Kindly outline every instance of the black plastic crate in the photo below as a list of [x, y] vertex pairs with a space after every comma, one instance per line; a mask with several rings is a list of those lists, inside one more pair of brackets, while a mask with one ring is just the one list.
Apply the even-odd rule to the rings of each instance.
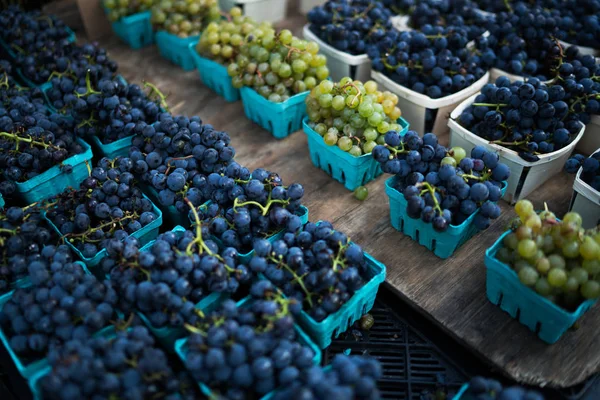
[[383, 376], [379, 383], [383, 399], [408, 400], [414, 400], [427, 399], [427, 394], [432, 394], [439, 390], [446, 392], [450, 396], [457, 392], [464, 382], [468, 381], [468, 375], [437, 347], [421, 333], [378, 298], [370, 312], [375, 321], [370, 330], [361, 330], [357, 323], [345, 333], [336, 338], [325, 352], [324, 363], [328, 364], [337, 353], [369, 355], [376, 358], [381, 362], [383, 369]]

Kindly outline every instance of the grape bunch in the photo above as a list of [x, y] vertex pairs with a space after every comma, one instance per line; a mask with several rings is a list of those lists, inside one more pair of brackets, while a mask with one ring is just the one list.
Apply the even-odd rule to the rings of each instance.
[[340, 309], [369, 279], [368, 266], [362, 250], [358, 245], [349, 242], [348, 238], [344, 233], [334, 230], [332, 224], [328, 222], [308, 223], [303, 227], [288, 226], [283, 238], [272, 243], [266, 240], [257, 240], [254, 244], [255, 255], [249, 263], [251, 270], [257, 274], [261, 273], [288, 297], [296, 300], [315, 321], [320, 322]]
[[541, 0], [540, 2], [544, 8], [551, 9], [553, 15], [556, 18], [557, 24], [553, 33], [555, 37], [568, 43], [583, 46], [587, 46], [596, 49], [600, 49], [600, 21], [598, 17], [600, 10], [600, 1], [596, 0], [569, 0], [565, 1], [551, 0]]
[[305, 374], [275, 393], [273, 397], [274, 400], [296, 399], [314, 399], [318, 400], [339, 399], [372, 400], [380, 399], [381, 395], [375, 382], [382, 377], [382, 368], [380, 364], [375, 358], [363, 356], [350, 356], [343, 354], [338, 354], [333, 359], [329, 367], [325, 369], [315, 366], [307, 370]]
[[195, 324], [202, 312], [195, 308], [196, 304], [212, 293], [235, 293], [241, 285], [249, 284], [251, 276], [249, 269], [238, 261], [238, 252], [228, 247], [220, 252], [216, 242], [203, 239], [202, 229], [198, 226], [195, 231], [167, 232], [159, 235], [155, 242], [145, 251], [140, 251], [135, 240], [123, 242], [114, 240], [109, 242], [107, 248], [108, 256], [101, 261], [102, 268], [110, 277], [120, 295], [121, 306], [125, 312], [138, 311], [144, 314], [153, 327], [181, 327], [185, 324]]
[[72, 46], [68, 39], [69, 33], [64, 22], [54, 17], [43, 14], [39, 11], [24, 12], [17, 6], [10, 6], [0, 12], [0, 36], [15, 55], [14, 60], [15, 66], [19, 68], [25, 77], [37, 84], [46, 82], [55, 68], [57, 59], [67, 53]]
[[519, 2], [509, 11], [497, 13], [494, 18], [488, 19], [489, 23], [485, 26], [489, 32], [489, 36], [476, 38], [476, 48], [482, 53], [481, 60], [485, 66], [498, 68], [504, 71], [521, 76], [532, 76], [544, 80], [553, 75], [552, 70], [558, 66], [558, 58], [561, 51], [561, 47], [554, 37], [554, 29], [562, 17], [551, 14], [552, 12], [537, 5], [529, 6], [523, 2]]
[[[34, 204], [25, 208], [11, 207], [0, 212], [0, 257], [2, 261], [0, 265], [0, 294], [8, 292], [18, 280], [27, 277], [29, 266], [47, 258], [47, 254], [53, 255], [52, 250], [44, 250], [45, 247], [58, 245], [60, 239], [39, 212]], [[59, 246], [56, 251], [61, 252], [66, 256], [71, 257], [71, 252], [67, 246]]]
[[565, 165], [566, 172], [574, 174], [578, 172], [581, 167], [582, 170], [581, 179], [592, 187], [595, 191], [600, 191], [600, 152], [597, 152], [587, 158], [583, 155], [577, 154], [568, 159]]
[[447, 96], [464, 89], [485, 75], [487, 71], [466, 46], [469, 41], [466, 28], [450, 26], [445, 27], [425, 25], [421, 31], [410, 31], [400, 32], [394, 29], [389, 30], [376, 41], [367, 46], [367, 53], [372, 63], [373, 70], [383, 73], [395, 82], [412, 90], [435, 99]]
[[108, 11], [108, 17], [111, 22], [115, 22], [125, 17], [138, 13], [149, 10], [152, 6], [154, 4], [154, 0], [103, 0], [103, 4], [104, 8]]
[[270, 22], [265, 22], [259, 23], [250, 17], [242, 15], [242, 10], [238, 7], [233, 7], [230, 11], [230, 18], [215, 22], [211, 22], [204, 31], [196, 47], [196, 51], [203, 57], [213, 60], [223, 65], [228, 65], [234, 61], [246, 39], [251, 33], [257, 30], [268, 31], [273, 29]]
[[520, 386], [503, 387], [497, 380], [476, 376], [471, 379], [467, 390], [464, 394], [475, 400], [486, 400], [491, 398], [511, 400], [544, 400], [544, 396], [537, 392]]
[[395, 189], [402, 193], [407, 202], [407, 214], [410, 218], [419, 219], [431, 224], [436, 231], [444, 232], [452, 225], [460, 225], [474, 214], [473, 223], [479, 230], [488, 229], [492, 219], [500, 217], [501, 210], [496, 203], [502, 197], [501, 188], [510, 175], [510, 170], [507, 165], [499, 162], [499, 157], [497, 153], [487, 151], [483, 146], [475, 146], [471, 152], [471, 156], [467, 157], [465, 150], [459, 147], [448, 149], [438, 143], [437, 137], [431, 133], [426, 133], [421, 139], [415, 131], [410, 131], [402, 138], [393, 130], [385, 135], [385, 145], [377, 145], [372, 152], [373, 157], [381, 166], [383, 171], [396, 176], [393, 185]]
[[238, 88], [245, 86], [251, 87], [263, 97], [272, 102], [278, 103], [286, 101], [292, 96], [312, 89], [322, 81], [328, 78], [329, 71], [326, 65], [326, 57], [319, 53], [319, 47], [317, 43], [303, 40], [294, 37], [290, 31], [285, 29], [276, 34], [273, 29], [260, 29], [247, 36], [245, 42], [239, 48], [239, 53], [236, 57], [234, 62], [228, 65], [228, 73], [231, 77], [233, 87]]
[[600, 298], [600, 283], [597, 279], [600, 268], [600, 234], [597, 230], [583, 231], [581, 215], [573, 212], [566, 213], [561, 221], [547, 209], [536, 214], [533, 204], [527, 200], [521, 200], [515, 204], [515, 210], [519, 218], [512, 223], [511, 232], [503, 239], [502, 246], [495, 255], [498, 260], [510, 266], [517, 273], [521, 283], [563, 308], [570, 310], [577, 308], [584, 300]]
[[590, 55], [583, 55], [576, 46], [571, 46], [562, 53], [560, 57], [559, 65], [554, 72], [556, 75], [554, 79], [548, 86], [564, 95], [563, 100], [567, 103], [572, 114], [571, 119], [575, 118], [584, 124], [590, 123], [591, 116], [600, 114], [600, 76], [600, 64], [596, 64], [596, 59]]
[[57, 85], [50, 90], [48, 95], [54, 106], [72, 116], [77, 126], [76, 135], [86, 138], [98, 137], [103, 144], [108, 144], [123, 138], [135, 135], [141, 136], [147, 126], [157, 121], [162, 107], [166, 107], [165, 97], [152, 83], [145, 83], [145, 87], [151, 88], [148, 95], [137, 84], [127, 84], [122, 78], [101, 79], [94, 88], [89, 73], [84, 79], [75, 83], [71, 78], [61, 78]]
[[194, 385], [185, 373], [176, 373], [173, 369], [167, 354], [155, 344], [155, 340], [144, 326], [135, 326], [126, 330], [118, 330], [112, 335], [108, 334], [88, 339], [76, 338], [65, 343], [62, 347], [52, 350], [49, 355], [51, 371], [40, 379], [39, 385], [44, 399], [57, 400], [92, 398], [103, 400], [119, 397], [130, 399], [137, 398], [185, 399], [190, 400], [196, 398], [194, 390], [185, 389]]
[[[73, 121], [58, 114], [51, 114], [44, 105], [39, 89], [25, 90], [15, 89], [18, 93], [9, 88], [6, 92], [0, 88], [1, 97], [6, 97], [7, 101], [0, 106], [0, 162], [0, 170], [4, 179], [13, 182], [23, 182], [38, 176], [52, 167], [59, 165], [64, 172], [71, 172], [72, 166], [61, 163], [73, 155], [84, 153], [84, 149], [81, 143], [75, 139]], [[10, 189], [2, 188], [3, 194], [10, 194]]]
[[151, 8], [152, 14], [151, 20], [155, 31], [166, 31], [181, 38], [185, 38], [195, 36], [199, 36], [206, 26], [212, 22], [216, 22], [220, 20], [220, 12], [217, 0], [173, 0], [169, 1], [155, 1]]
[[521, 81], [511, 82], [507, 77], [499, 77], [495, 84], [486, 84], [471, 106], [467, 107], [457, 119], [460, 124], [478, 136], [497, 144], [515, 151], [526, 161], [533, 162], [539, 160], [538, 154], [552, 153], [568, 145], [580, 132], [582, 125], [565, 100], [566, 92], [561, 85], [547, 86], [534, 77], [525, 82]]
[[325, 143], [331, 146], [336, 145], [341, 149], [357, 157], [365, 154], [369, 154], [377, 144], [383, 144], [383, 137], [389, 130], [401, 131], [402, 127], [396, 122], [402, 113], [397, 106], [398, 98], [395, 94], [387, 91], [382, 92], [378, 90], [377, 83], [373, 81], [368, 81], [364, 84], [346, 77], [335, 83], [328, 80], [323, 81], [311, 90], [310, 94], [306, 99], [307, 112], [310, 120], [309, 125], [313, 130], [323, 137]]
[[367, 46], [380, 38], [384, 32], [392, 27], [390, 20], [392, 13], [379, 2], [371, 2], [367, 0], [328, 0], [324, 5], [315, 7], [307, 13], [307, 18], [310, 24], [310, 30], [324, 42], [339, 50], [351, 54], [365, 54]]
[[142, 130], [142, 134], [133, 138], [130, 156], [133, 162], [140, 168], [139, 173], [141, 181], [149, 185], [157, 191], [159, 203], [164, 206], [175, 206], [180, 213], [187, 215], [189, 208], [184, 199], [187, 198], [195, 208], [210, 199], [211, 192], [204, 190], [207, 183], [206, 176], [213, 172], [219, 174], [224, 173], [235, 156], [235, 150], [230, 145], [230, 138], [227, 133], [215, 130], [211, 125], [202, 123], [199, 117], [173, 116], [167, 113], [162, 113], [157, 122], [148, 125]]
[[[301, 218], [297, 215], [300, 211], [301, 201], [304, 191], [302, 185], [295, 183], [285, 187], [278, 174], [261, 169], [257, 169], [246, 179], [212, 173], [207, 178], [207, 182], [213, 193], [212, 197], [213, 201], [208, 206], [204, 205], [198, 208], [199, 217], [208, 234], [212, 235], [220, 240], [224, 246], [233, 248], [242, 254], [251, 251], [255, 240], [268, 237], [289, 226], [299, 227], [303, 224]], [[190, 218], [194, 224], [193, 214], [190, 210]]]
[[21, 359], [25, 365], [38, 359], [44, 358], [49, 351], [73, 339], [86, 339], [103, 328], [109, 325], [109, 321], [116, 320], [115, 308], [118, 301], [117, 294], [109, 282], [98, 281], [93, 275], [87, 275], [79, 264], [73, 262], [70, 253], [64, 249], [50, 245], [43, 248], [39, 260], [32, 262], [28, 267], [28, 273], [33, 287], [15, 289], [11, 297], [0, 310], [0, 325], [8, 339], [12, 349]]
[[239, 307], [231, 300], [224, 301], [220, 308], [188, 328], [192, 333], [187, 342], [186, 367], [195, 379], [209, 386], [212, 391], [228, 399], [258, 399], [281, 386], [287, 386], [312, 368], [315, 354], [311, 348], [299, 342], [294, 325], [292, 311], [297, 311], [295, 302], [284, 298], [268, 281], [259, 281], [253, 285], [250, 291], [252, 297]]
[[492, 13], [506, 12], [512, 10], [511, 1], [509, 0], [505, 1], [489, 0], [473, 0], [477, 7], [484, 11]]
[[90, 176], [83, 181], [79, 189], [68, 189], [51, 199], [46, 207], [48, 217], [59, 230], [65, 239], [79, 250], [85, 258], [92, 258], [101, 250], [106, 248], [108, 241], [113, 238], [121, 240], [157, 220], [158, 216], [154, 210], [151, 201], [144, 197], [134, 178], [136, 167], [130, 158], [118, 158], [114, 160], [103, 158], [92, 170]]

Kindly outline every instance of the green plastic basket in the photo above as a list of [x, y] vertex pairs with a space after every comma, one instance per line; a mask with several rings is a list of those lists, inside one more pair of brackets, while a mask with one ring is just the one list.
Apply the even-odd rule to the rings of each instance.
[[193, 58], [189, 51], [190, 44], [196, 44], [199, 40], [199, 35], [186, 38], [180, 38], [177, 36], [164, 31], [160, 31], [156, 33], [155, 39], [161, 55], [165, 58], [179, 66], [186, 71], [193, 70], [195, 66]]
[[[48, 365], [47, 359], [43, 358], [43, 359], [34, 360], [28, 363], [22, 360], [12, 349], [9, 339], [4, 332], [4, 330], [0, 328], [0, 340], [11, 358], [16, 368], [20, 375], [27, 379], [31, 378], [36, 373]], [[14, 292], [12, 291], [0, 296], [0, 311], [12, 296]], [[78, 266], [79, 264], [86, 274], [90, 274], [90, 272], [82, 262], [75, 262]]]
[[516, 272], [495, 257], [497, 252], [502, 246], [503, 239], [512, 231], [507, 231], [498, 239], [494, 245], [486, 250], [485, 259], [486, 271], [486, 294], [489, 301], [498, 306], [532, 331], [536, 333], [539, 338], [548, 343], [554, 343], [588, 310], [595, 304], [597, 300], [588, 300], [582, 303], [574, 312], [570, 312], [553, 303], [521, 283]]
[[[313, 164], [327, 173], [336, 180], [341, 183], [349, 190], [353, 191], [358, 187], [366, 184], [382, 174], [380, 164], [373, 158], [371, 154], [366, 154], [356, 157], [342, 150], [337, 146], [330, 146], [325, 143], [322, 136], [308, 126], [308, 117], [303, 118], [303, 129], [307, 137], [309, 150]], [[402, 130], [398, 133], [402, 136], [409, 130], [409, 123], [401, 117], [397, 122], [402, 126]]]
[[[160, 227], [163, 221], [161, 210], [152, 202], [153, 209], [152, 211], [157, 215], [156, 219], [147, 225], [137, 231], [133, 232], [130, 236], [137, 238], [141, 246], [146, 244], [153, 240], [158, 236]], [[68, 241], [64, 241], [71, 249], [99, 279], [103, 279], [104, 273], [96, 268], [98, 265], [107, 254], [106, 248], [101, 250], [93, 257], [89, 258], [84, 257], [80, 250], [77, 249], [73, 244]], [[44, 214], [45, 218], [51, 226], [58, 234], [62, 236], [62, 234], [57, 226]], [[144, 194], [143, 197], [151, 201]]]
[[257, 93], [254, 89], [247, 87], [241, 87], [240, 92], [244, 110], [247, 118], [269, 131], [275, 138], [280, 139], [285, 138], [302, 127], [302, 120], [306, 115], [306, 107], [305, 100], [309, 93], [309, 91], [297, 94], [291, 97], [286, 101], [281, 103], [274, 103], [266, 99]]
[[165, 219], [173, 226], [189, 227], [189, 220], [186, 213], [180, 213], [174, 205], [168, 206], [163, 206], [160, 202], [158, 198], [158, 192], [155, 188], [148, 184], [143, 184], [139, 186], [143, 189], [142, 190], [154, 204], [158, 206], [165, 215]]
[[468, 382], [467, 384], [464, 384], [459, 391], [452, 399], [453, 400], [466, 400], [466, 393], [469, 387], [469, 386]]
[[[297, 335], [297, 339], [300, 344], [310, 347], [315, 354], [313, 361], [313, 365], [320, 365], [322, 356], [320, 349], [302, 329], [302, 328], [295, 323], [294, 328]], [[175, 345], [175, 351], [184, 364], [185, 365], [187, 358], [187, 344], [188, 338], [178, 339]], [[211, 389], [205, 384], [201, 382], [197, 382], [202, 393], [209, 399], [216, 399], [220, 397], [211, 391]], [[248, 307], [251, 304], [252, 298], [248, 296], [237, 303], [238, 308]], [[260, 398], [260, 400], [267, 400], [271, 398], [276, 390]]]
[[117, 21], [112, 23], [112, 29], [119, 38], [133, 49], [139, 49], [152, 44], [154, 41], [154, 34], [151, 21], [152, 11], [146, 11], [124, 17]]
[[108, 144], [103, 144], [97, 136], [93, 136], [91, 140], [93, 144], [98, 150], [101, 156], [111, 159], [118, 157], [126, 157], [129, 155], [129, 151], [132, 144], [133, 136], [130, 136], [120, 139]]
[[17, 191], [26, 203], [30, 204], [57, 195], [69, 187], [79, 187], [80, 183], [89, 175], [88, 168], [91, 168], [90, 164], [93, 154], [90, 146], [81, 139], [76, 139], [85, 149], [84, 153], [74, 155], [61, 163], [63, 164], [70, 165], [74, 168], [71, 173], [64, 173], [58, 165], [51, 168], [39, 175], [27, 181], [20, 183], [16, 183]]
[[225, 99], [228, 102], [234, 102], [240, 100], [240, 90], [233, 87], [231, 79], [227, 72], [227, 67], [209, 59], [200, 56], [196, 50], [196, 43], [190, 43], [189, 48], [190, 53], [198, 71], [203, 84]]
[[[447, 231], [443, 232], [438, 232], [434, 230], [432, 224], [424, 222], [422, 219], [414, 219], [409, 217], [406, 210], [407, 206], [407, 202], [403, 194], [394, 188], [394, 181], [397, 177], [391, 177], [385, 181], [386, 188], [386, 192], [389, 198], [391, 224], [397, 230], [409, 236], [420, 244], [433, 252], [436, 256], [444, 259], [449, 257], [463, 244], [476, 234], [478, 230], [473, 223], [475, 216], [479, 211], [479, 209], [463, 222], [459, 225], [450, 225]], [[507, 182], [503, 182], [503, 186], [501, 190], [502, 196], [506, 192]]]

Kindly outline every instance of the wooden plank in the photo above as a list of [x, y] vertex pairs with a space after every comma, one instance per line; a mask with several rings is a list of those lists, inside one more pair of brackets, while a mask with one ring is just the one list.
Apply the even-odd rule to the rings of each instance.
[[[484, 252], [503, 231], [514, 214], [508, 204], [502, 202], [503, 215], [489, 229], [473, 238], [449, 259], [441, 260], [426, 249], [392, 228], [389, 221], [389, 207], [382, 177], [368, 184], [369, 196], [365, 202], [359, 202], [342, 186], [311, 163], [304, 133], [298, 132], [283, 140], [276, 140], [267, 132], [245, 118], [241, 102], [228, 103], [203, 86], [195, 71], [185, 72], [161, 58], [154, 47], [132, 52], [115, 38], [101, 42], [120, 64], [120, 72], [131, 82], [151, 81], [168, 94], [172, 113], [201, 116], [203, 120], [230, 134], [238, 162], [252, 169], [262, 167], [278, 172], [286, 182], [301, 182], [305, 188], [305, 203], [310, 210], [310, 220], [328, 219], [388, 267], [387, 281], [406, 300], [491, 364], [516, 381], [542, 386], [569, 387], [579, 383], [598, 371], [600, 364], [600, 339], [594, 329], [600, 325], [600, 314], [595, 308], [582, 318], [580, 329], [566, 334], [557, 344], [548, 345], [539, 340], [534, 334], [487, 301], [485, 294], [485, 269], [483, 263]], [[550, 208], [560, 214], [567, 210], [572, 186], [572, 177], [561, 173], [533, 193], [529, 198], [540, 208], [546, 199]], [[305, 19], [294, 17], [279, 25], [291, 27], [298, 32]]]

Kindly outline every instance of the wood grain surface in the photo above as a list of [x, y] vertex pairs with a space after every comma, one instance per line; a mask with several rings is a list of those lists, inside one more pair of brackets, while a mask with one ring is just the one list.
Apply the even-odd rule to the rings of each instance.
[[[282, 140], [276, 140], [266, 131], [245, 117], [241, 102], [229, 103], [203, 86], [196, 71], [185, 72], [161, 58], [155, 46], [133, 52], [114, 36], [100, 42], [119, 63], [121, 74], [130, 82], [151, 81], [169, 95], [168, 100], [173, 113], [200, 116], [204, 121], [230, 134], [238, 162], [252, 169], [261, 167], [278, 172], [287, 183], [300, 182], [305, 186], [305, 205], [309, 208], [311, 221], [323, 219], [332, 221], [337, 228], [345, 232], [368, 252], [388, 266], [387, 281], [409, 304], [422, 312], [482, 358], [511, 378], [523, 383], [564, 388], [580, 383], [600, 369], [600, 336], [595, 331], [600, 325], [600, 315], [596, 306], [580, 320], [581, 328], [569, 332], [555, 345], [547, 345], [526, 328], [488, 301], [485, 295], [485, 268], [483, 262], [484, 252], [504, 230], [509, 220], [515, 216], [507, 202], [500, 203], [504, 213], [488, 230], [475, 236], [447, 260], [439, 259], [426, 249], [392, 228], [389, 219], [389, 204], [384, 188], [385, 175], [368, 184], [369, 196], [365, 202], [357, 201], [349, 191], [311, 163], [305, 135], [301, 130]], [[564, 172], [552, 178], [529, 197], [538, 208], [546, 201], [551, 209], [561, 215], [568, 209], [573, 179]], [[296, 15], [278, 25], [292, 29], [299, 36], [306, 18]], [[448, 137], [441, 137], [442, 143], [447, 143]]]

